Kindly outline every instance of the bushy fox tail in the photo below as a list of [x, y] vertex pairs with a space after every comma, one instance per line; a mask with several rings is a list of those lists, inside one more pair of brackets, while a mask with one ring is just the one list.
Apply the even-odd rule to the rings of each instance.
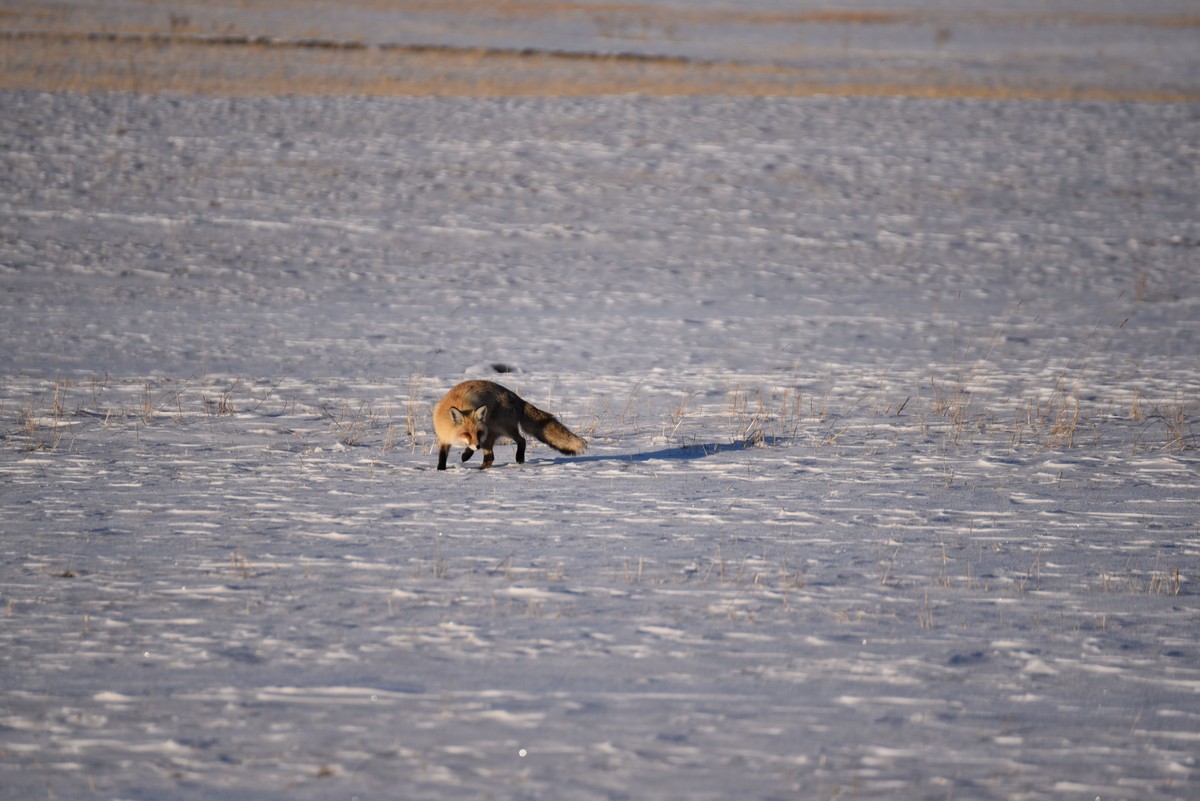
[[576, 435], [551, 414], [536, 407], [524, 400], [522, 412], [521, 427], [525, 432], [562, 453], [570, 455], [577, 455], [583, 452], [587, 445], [586, 441]]

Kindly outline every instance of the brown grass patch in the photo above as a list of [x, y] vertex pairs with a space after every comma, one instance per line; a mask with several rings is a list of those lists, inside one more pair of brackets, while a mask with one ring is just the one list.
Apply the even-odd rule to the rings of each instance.
[[[314, 94], [346, 95], [545, 96], [622, 94], [683, 95], [711, 94], [776, 96], [820, 94], [1170, 102], [1197, 102], [1200, 90], [1192, 76], [1144, 87], [1097, 54], [1098, 71], [1064, 74], [1058, 55], [1038, 52], [974, 75], [950, 60], [924, 60], [925, 67], [898, 67], [899, 60], [849, 50], [854, 28], [893, 26], [923, 29], [929, 48], [941, 49], [967, 29], [1046, 26], [1200, 27], [1200, 14], [1177, 14], [931, 9], [768, 9], [650, 5], [644, 2], [583, 2], [579, 0], [238, 0], [233, 5], [187, 0], [114, 3], [85, 0], [0, 0], [0, 88], [54, 91], [121, 91], [235, 95]], [[735, 55], [720, 61], [659, 56], [497, 48], [472, 49], [391, 41], [388, 37], [423, 37], [438, 43], [450, 31], [501, 42], [548, 19], [558, 28], [611, 44], [629, 41], [644, 53], [724, 30], [774, 27], [795, 33], [795, 48]]]
[[966, 80], [950, 71], [892, 69], [887, 65], [824, 69], [632, 55], [608, 56], [547, 51], [408, 46], [372, 46], [316, 40], [283, 41], [245, 36], [202, 36], [163, 34], [9, 34], [0, 39], [0, 88], [84, 92], [102, 91], [169, 92], [186, 94], [249, 95], [565, 96], [617, 94], [799, 96], [819, 94], [1016, 99], [1081, 99], [1105, 101], [1197, 102], [1200, 93], [1128, 89], [1046, 80], [982, 82]]

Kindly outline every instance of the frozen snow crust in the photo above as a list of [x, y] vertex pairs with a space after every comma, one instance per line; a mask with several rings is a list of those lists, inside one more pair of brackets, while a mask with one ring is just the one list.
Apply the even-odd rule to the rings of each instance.
[[[1196, 106], [868, 99], [598, 98], [519, 100], [308, 98], [234, 99], [0, 93], [0, 610], [0, 798], [715, 799], [758, 798], [1188, 799], [1200, 794], [1200, 603], [1200, 467], [1198, 463], [1200, 119]], [[587, 457], [564, 458], [533, 442], [523, 467], [500, 445], [495, 470], [457, 464], [439, 475], [429, 413], [442, 392], [466, 376], [501, 381], [590, 440]]]

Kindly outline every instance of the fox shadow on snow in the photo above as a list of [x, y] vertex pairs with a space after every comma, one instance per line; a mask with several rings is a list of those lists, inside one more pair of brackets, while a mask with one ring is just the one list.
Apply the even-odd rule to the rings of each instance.
[[[783, 445], [791, 440], [784, 437], [767, 437], [760, 440], [752, 441], [699, 443], [669, 447], [644, 452], [599, 454], [576, 456], [557, 456], [550, 458], [527, 458], [524, 465], [555, 465], [594, 462], [640, 463], [658, 460], [687, 461], [702, 459], [722, 453], [743, 451], [759, 447], [773, 447]], [[495, 467], [520, 467], [515, 461], [503, 461], [498, 451]], [[470, 460], [463, 465], [470, 467]]]
[[697, 443], [634, 453], [621, 453], [555, 457], [550, 459], [527, 460], [527, 463], [560, 464], [591, 462], [631, 462], [636, 463], [657, 460], [670, 460], [679, 461], [703, 459], [720, 453], [746, 450], [757, 447], [770, 447], [784, 444], [787, 439], [779, 437], [767, 437], [761, 440], [751, 442], [745, 441], [718, 443]]

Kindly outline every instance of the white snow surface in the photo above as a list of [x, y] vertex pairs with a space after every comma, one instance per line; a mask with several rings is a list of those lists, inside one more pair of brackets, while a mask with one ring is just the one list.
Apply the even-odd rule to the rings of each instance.
[[[231, 99], [7, 93], [0, 102], [0, 797], [140, 799], [1193, 799], [1200, 796], [1200, 467], [1195, 430], [1200, 389], [1200, 113], [1195, 106], [848, 98]], [[438, 473], [430, 410], [447, 388], [468, 376], [498, 379], [590, 440], [588, 454], [572, 459], [533, 442], [524, 466], [504, 444], [489, 472], [475, 460]]]

